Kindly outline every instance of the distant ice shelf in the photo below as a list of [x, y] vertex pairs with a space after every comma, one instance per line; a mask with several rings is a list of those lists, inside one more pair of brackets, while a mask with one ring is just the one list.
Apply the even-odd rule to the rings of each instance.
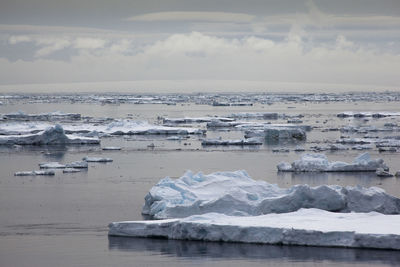
[[400, 215], [386, 215], [374, 212], [366, 213], [335, 213], [317, 209], [302, 209], [294, 212], [279, 214], [272, 214], [257, 216], [229, 216], [218, 213], [209, 213], [201, 215], [194, 215], [186, 218], [149, 221], [134, 221], [114, 222], [109, 225], [109, 236], [144, 237], [159, 237], [173, 239], [253, 243], [337, 247], [370, 248], [389, 249], [400, 250]]

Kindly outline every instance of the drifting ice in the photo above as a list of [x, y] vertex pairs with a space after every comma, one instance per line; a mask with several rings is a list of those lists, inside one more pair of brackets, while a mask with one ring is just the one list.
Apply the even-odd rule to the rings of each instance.
[[314, 154], [303, 154], [300, 160], [297, 160], [292, 163], [282, 162], [277, 165], [278, 171], [297, 172], [342, 172], [365, 171], [375, 171], [379, 168], [382, 168], [388, 171], [388, 167], [384, 164], [383, 159], [376, 159], [374, 160], [370, 159], [370, 155], [368, 153], [364, 153], [360, 155], [351, 163], [347, 163], [338, 161], [334, 162], [329, 162], [327, 157], [323, 154]]
[[85, 157], [84, 156], [83, 161], [90, 162], [111, 162], [114, 160], [110, 158], [91, 157]]
[[330, 211], [345, 212], [366, 212], [375, 211], [387, 214], [400, 214], [400, 199], [386, 194], [384, 190], [376, 187], [369, 188], [331, 185], [325, 185], [314, 187], [306, 185], [297, 185], [287, 189], [280, 188], [264, 181], [258, 181], [251, 179], [245, 171], [227, 172], [219, 172], [207, 175], [201, 173], [195, 174], [189, 171], [178, 179], [165, 178], [155, 185], [145, 197], [145, 204], [141, 212], [157, 219], [186, 217], [191, 215], [215, 212], [231, 215], [240, 216], [259, 215], [271, 213], [282, 213], [295, 211], [302, 208], [316, 208]]
[[272, 214], [248, 217], [234, 217], [216, 213], [209, 213], [202, 215], [196, 215], [181, 219], [172, 219], [152, 221], [136, 221], [116, 222], [109, 224], [109, 235], [114, 236], [149, 237], [160, 237], [172, 239], [236, 242], [274, 244], [320, 246], [354, 247], [367, 248], [393, 249], [400, 250], [400, 215], [384, 215], [376, 212], [366, 213], [336, 213], [315, 209], [302, 209], [295, 212], [280, 214]]

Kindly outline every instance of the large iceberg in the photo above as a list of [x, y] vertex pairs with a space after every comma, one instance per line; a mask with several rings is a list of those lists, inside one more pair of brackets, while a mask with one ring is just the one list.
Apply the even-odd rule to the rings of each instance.
[[93, 138], [83, 137], [75, 135], [66, 135], [62, 126], [57, 124], [42, 131], [35, 133], [19, 135], [0, 135], [0, 145], [55, 145], [78, 144], [99, 144], [100, 140], [97, 138]]
[[314, 187], [306, 185], [297, 185], [290, 188], [280, 188], [276, 185], [270, 184], [264, 181], [253, 180], [245, 171], [225, 172], [219, 172], [207, 175], [200, 173], [194, 174], [189, 171], [178, 179], [165, 178], [159, 181], [149, 192], [145, 197], [145, 202], [142, 213], [157, 219], [172, 218], [180, 218], [198, 214], [216, 212], [228, 215], [251, 216], [273, 213], [282, 213], [295, 211], [302, 208], [316, 208], [330, 211], [343, 212], [366, 212], [375, 211], [387, 214], [400, 214], [400, 199], [386, 194], [384, 190], [376, 187], [369, 188], [331, 185], [325, 185]]
[[302, 155], [300, 160], [297, 160], [292, 163], [282, 162], [277, 165], [278, 171], [303, 172], [342, 172], [365, 171], [375, 171], [379, 168], [382, 168], [388, 171], [388, 167], [384, 164], [383, 159], [371, 159], [369, 153], [364, 153], [355, 158], [352, 163], [347, 163], [339, 161], [330, 162], [326, 156], [326, 155], [317, 153], [311, 154], [306, 153]]
[[391, 249], [400, 250], [400, 215], [386, 215], [374, 212], [366, 213], [336, 213], [315, 209], [301, 209], [295, 212], [279, 214], [272, 214], [257, 216], [233, 217], [218, 213], [209, 213], [201, 215], [196, 215], [181, 219], [173, 219], [150, 221], [136, 221], [114, 222], [109, 225], [109, 235], [114, 236], [149, 237], [158, 237], [175, 239], [253, 243], [295, 245], [320, 246], [351, 247], [368, 248]]

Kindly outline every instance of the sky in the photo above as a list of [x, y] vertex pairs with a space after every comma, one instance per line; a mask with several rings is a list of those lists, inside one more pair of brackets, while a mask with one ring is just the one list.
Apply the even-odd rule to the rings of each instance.
[[335, 92], [353, 90], [400, 90], [400, 0], [247, 0], [198, 1], [192, 0], [151, 0], [143, 1], [121, 0], [1, 0], [0, 5], [0, 92], [15, 91], [54, 91], [99, 90], [130, 91], [175, 90], [184, 92], [195, 91], [249, 91], [272, 90]]

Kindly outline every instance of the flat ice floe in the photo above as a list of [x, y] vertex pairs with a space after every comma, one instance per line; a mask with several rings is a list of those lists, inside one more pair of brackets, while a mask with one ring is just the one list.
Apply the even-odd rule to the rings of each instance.
[[282, 213], [295, 211], [302, 208], [316, 208], [330, 211], [345, 212], [365, 212], [376, 211], [387, 214], [400, 214], [400, 199], [389, 195], [382, 189], [375, 187], [370, 188], [330, 185], [311, 187], [307, 185], [297, 185], [290, 188], [280, 188], [276, 185], [270, 184], [264, 181], [258, 181], [251, 179], [245, 171], [225, 172], [219, 172], [207, 175], [200, 173], [194, 174], [189, 171], [178, 179], [165, 178], [159, 181], [149, 192], [145, 197], [145, 202], [142, 213], [153, 217], [157, 219], [186, 217], [192, 215], [216, 212], [228, 215], [251, 216], [273, 213]]
[[383, 159], [371, 159], [369, 153], [364, 153], [355, 158], [352, 163], [347, 163], [339, 161], [330, 162], [326, 156], [326, 155], [317, 153], [313, 154], [306, 154], [308, 153], [302, 155], [300, 160], [297, 160], [292, 163], [282, 162], [277, 165], [278, 171], [295, 172], [344, 172], [367, 171], [375, 171], [379, 168], [382, 168], [388, 171], [388, 167], [384, 164]]
[[229, 122], [234, 121], [234, 119], [233, 118], [217, 117], [184, 117], [182, 118], [164, 118], [163, 121], [165, 123], [179, 124], [182, 123], [201, 123], [214, 121]]
[[19, 135], [0, 135], [0, 145], [54, 145], [77, 144], [99, 144], [100, 140], [97, 138], [93, 138], [83, 137], [75, 135], [66, 135], [62, 126], [58, 124], [36, 133], [25, 134]]
[[344, 112], [337, 114], [337, 117], [343, 118], [352, 117], [358, 118], [369, 117], [379, 118], [395, 116], [400, 116], [400, 112], [358, 112], [354, 112], [348, 111], [350, 112]]
[[83, 161], [90, 162], [111, 162], [114, 160], [110, 158], [94, 157], [85, 157], [84, 156]]
[[53, 170], [38, 170], [34, 171], [23, 171], [17, 172], [13, 175], [18, 176], [35, 176], [39, 175], [44, 176], [53, 176], [55, 175], [55, 171]]
[[335, 213], [317, 209], [301, 209], [295, 212], [279, 214], [271, 214], [258, 216], [244, 217], [229, 216], [218, 213], [209, 213], [201, 215], [194, 215], [186, 218], [149, 221], [136, 221], [114, 222], [109, 225], [109, 235], [114, 236], [147, 237], [160, 237], [172, 239], [236, 242], [271, 244], [320, 246], [351, 247], [363, 248], [400, 249], [400, 215], [386, 215], [374, 212], [366, 213]]
[[59, 111], [46, 113], [36, 114], [26, 114], [25, 112], [20, 111], [2, 115], [4, 119], [11, 120], [38, 121], [44, 121], [65, 120], [80, 120], [81, 118], [81, 114], [75, 113], [64, 113]]

